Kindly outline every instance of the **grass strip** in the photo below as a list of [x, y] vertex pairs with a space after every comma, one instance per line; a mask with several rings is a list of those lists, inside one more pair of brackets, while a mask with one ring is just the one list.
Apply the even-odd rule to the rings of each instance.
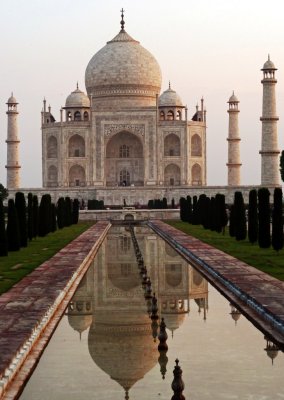
[[0, 295], [8, 290], [15, 284], [41, 264], [50, 258], [65, 246], [77, 237], [83, 232], [93, 225], [93, 222], [80, 222], [80, 223], [66, 227], [53, 233], [49, 233], [46, 237], [38, 237], [29, 242], [28, 247], [23, 248], [16, 252], [9, 252], [8, 257], [0, 257]]
[[231, 255], [240, 260], [284, 282], [284, 249], [278, 252], [275, 251], [272, 247], [267, 249], [259, 248], [258, 244], [252, 245], [248, 240], [236, 241], [236, 239], [229, 236], [228, 230], [226, 230], [225, 235], [209, 230], [204, 229], [201, 225], [193, 225], [179, 221], [165, 221], [170, 225], [224, 252]]

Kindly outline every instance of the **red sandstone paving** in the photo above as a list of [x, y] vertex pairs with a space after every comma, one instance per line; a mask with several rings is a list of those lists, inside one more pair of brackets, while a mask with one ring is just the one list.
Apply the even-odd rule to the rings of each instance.
[[0, 296], [0, 378], [3, 376], [4, 372], [24, 343], [28, 340], [32, 333], [34, 328], [40, 323], [48, 310], [54, 303], [58, 296], [66, 286], [73, 275], [88, 256], [94, 245], [108, 225], [108, 221], [100, 221], [69, 244], [50, 259], [42, 264], [34, 271], [19, 282], [9, 291]]
[[284, 321], [284, 282], [278, 280], [233, 257], [198, 240], [170, 226], [159, 220], [154, 220], [153, 224], [171, 236], [180, 244], [190, 251], [194, 255], [211, 267], [223, 278], [232, 283], [241, 291], [246, 293], [254, 299], [257, 303], [265, 305], [265, 308], [275, 315], [279, 319]]

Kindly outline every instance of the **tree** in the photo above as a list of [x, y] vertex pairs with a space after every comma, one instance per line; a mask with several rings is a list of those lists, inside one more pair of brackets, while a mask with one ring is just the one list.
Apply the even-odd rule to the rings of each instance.
[[48, 194], [44, 194], [41, 199], [39, 209], [39, 226], [38, 233], [40, 237], [44, 237], [45, 236], [50, 232], [51, 232], [52, 221], [51, 200], [51, 196]]
[[57, 230], [56, 215], [56, 208], [54, 203], [52, 203], [51, 206], [51, 232], [55, 232]]
[[164, 197], [163, 196], [162, 203], [162, 207], [163, 209], [167, 209], [168, 207], [167, 203], [167, 199]]
[[192, 223], [192, 204], [191, 197], [189, 194], [186, 198], [186, 205], [185, 203], [186, 211], [186, 217], [185, 217], [187, 222], [190, 223]]
[[181, 221], [186, 222], [186, 203], [187, 203], [185, 198], [183, 197], [181, 197], [180, 200], [180, 217]]
[[21, 247], [27, 247], [27, 223], [26, 206], [26, 202], [25, 198], [24, 193], [20, 192], [16, 192], [15, 197], [15, 206], [17, 210], [18, 219], [19, 223], [20, 239], [20, 243]]
[[246, 219], [244, 202], [242, 193], [238, 191], [235, 192], [234, 201], [235, 225], [235, 237], [237, 241], [246, 239], [247, 232]]
[[7, 256], [8, 254], [8, 247], [7, 236], [5, 226], [5, 217], [3, 203], [2, 199], [0, 197], [0, 256]]
[[234, 204], [232, 204], [230, 209], [229, 222], [229, 233], [231, 237], [235, 237], [235, 215]]
[[221, 232], [225, 233], [225, 228], [228, 222], [227, 212], [226, 211], [225, 196], [222, 194], [217, 193], [215, 197], [216, 226], [216, 231], [220, 233]]
[[[59, 229], [61, 229], [65, 227], [65, 201], [63, 197], [61, 197], [58, 199], [57, 206], [57, 224]], [[89, 209], [89, 205], [88, 203], [88, 207]]]
[[72, 218], [72, 224], [77, 224], [79, 219], [79, 203], [78, 199], [74, 199], [73, 203]]
[[39, 212], [38, 199], [37, 195], [34, 195], [32, 199], [33, 215], [33, 238], [36, 238], [38, 235], [39, 216]]
[[254, 244], [257, 240], [258, 236], [258, 225], [257, 204], [257, 192], [254, 188], [253, 190], [250, 190], [249, 195], [248, 217], [248, 238], [250, 242], [250, 243]]
[[34, 228], [33, 221], [33, 197], [32, 193], [28, 193], [28, 215], [27, 228], [28, 238], [30, 241], [32, 240], [34, 236], [34, 231], [33, 233]]
[[192, 224], [194, 225], [198, 225], [198, 217], [197, 213], [198, 215], [197, 204], [197, 196], [193, 196], [192, 211]]
[[260, 188], [258, 191], [258, 213], [259, 229], [258, 242], [260, 247], [263, 248], [269, 248], [271, 243], [270, 232], [270, 210], [269, 199], [270, 193], [268, 189], [266, 188]]
[[274, 193], [274, 200], [272, 216], [272, 243], [273, 249], [277, 251], [277, 252], [283, 248], [283, 218], [282, 214], [283, 210], [282, 201], [283, 196], [282, 195], [282, 189], [280, 188], [275, 188]]
[[211, 197], [210, 202], [210, 212], [209, 225], [209, 229], [213, 231], [217, 230], [216, 229], [216, 201], [215, 197]]
[[70, 226], [72, 223], [72, 202], [69, 196], [65, 197], [65, 216], [66, 226]]
[[0, 183], [0, 198], [3, 202], [8, 196], [8, 194], [9, 194], [7, 189]]
[[7, 227], [6, 231], [8, 243], [8, 251], [18, 251], [20, 248], [20, 238], [19, 225], [17, 212], [14, 201], [13, 199], [9, 199], [8, 204], [8, 216]]
[[280, 173], [282, 181], [284, 182], [284, 150], [282, 150], [280, 158]]

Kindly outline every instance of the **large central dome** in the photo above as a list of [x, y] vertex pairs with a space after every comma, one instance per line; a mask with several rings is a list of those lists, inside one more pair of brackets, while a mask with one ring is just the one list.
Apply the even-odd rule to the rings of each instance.
[[107, 99], [120, 97], [119, 101], [123, 101], [126, 96], [131, 98], [132, 101], [144, 98], [144, 102], [148, 97], [148, 105], [155, 105], [156, 94], [160, 94], [161, 82], [161, 70], [154, 56], [129, 35], [125, 31], [123, 27], [121, 31], [99, 51], [92, 57], [86, 69], [85, 77], [86, 89], [88, 93], [95, 100], [101, 98], [107, 97]]

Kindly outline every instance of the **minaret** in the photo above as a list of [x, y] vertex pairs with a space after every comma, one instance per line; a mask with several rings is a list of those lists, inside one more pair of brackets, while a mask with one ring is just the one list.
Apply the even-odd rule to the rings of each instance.
[[269, 56], [268, 59], [265, 63], [262, 69], [263, 73], [263, 79], [261, 82], [263, 85], [263, 101], [262, 116], [260, 119], [262, 122], [262, 140], [260, 153], [261, 155], [261, 185], [266, 186], [275, 186], [279, 185], [279, 156], [277, 128], [277, 124], [278, 118], [276, 114], [276, 109], [275, 86], [277, 82], [275, 78], [275, 72], [277, 69], [274, 65]]
[[238, 120], [239, 109], [238, 108], [238, 99], [233, 92], [232, 96], [230, 97], [228, 102], [229, 106], [228, 112], [229, 114], [229, 129], [227, 141], [228, 141], [228, 161], [227, 165], [228, 169], [228, 186], [238, 186], [241, 184], [240, 171], [241, 166], [240, 159], [240, 142]]
[[18, 120], [17, 101], [12, 93], [6, 104], [8, 105], [8, 111], [6, 112], [8, 116], [7, 135], [7, 141], [6, 139], [7, 147], [7, 166], [6, 164], [7, 172], [7, 189], [18, 189], [20, 186], [20, 175], [19, 154], [19, 144], [20, 142], [18, 138]]

